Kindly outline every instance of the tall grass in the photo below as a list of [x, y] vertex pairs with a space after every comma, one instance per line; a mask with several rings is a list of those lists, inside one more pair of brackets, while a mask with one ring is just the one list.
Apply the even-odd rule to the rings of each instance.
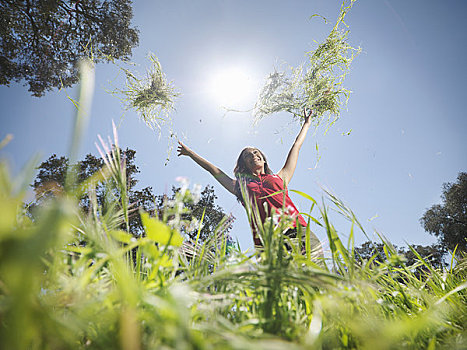
[[[102, 170], [82, 184], [73, 183], [43, 206], [33, 222], [28, 217], [23, 206], [27, 187], [31, 180], [35, 164], [28, 165], [20, 176], [11, 176], [5, 163], [0, 163], [0, 335], [1, 349], [282, 349], [335, 349], [464, 348], [467, 343], [466, 259], [453, 262], [448, 270], [437, 270], [419, 255], [415, 265], [407, 266], [389, 242], [382, 237], [386, 256], [379, 262], [374, 257], [363, 262], [355, 256], [353, 242], [355, 235], [366, 234], [352, 211], [334, 195], [328, 193], [322, 203], [302, 192], [296, 192], [310, 200], [309, 225], [314, 231], [323, 230], [329, 242], [329, 257], [325, 263], [316, 256], [308, 244], [303, 255], [300, 239], [287, 242], [291, 248], [287, 250], [283, 233], [290, 221], [284, 213], [280, 221], [269, 220], [257, 228], [265, 247], [261, 252], [243, 252], [240, 247], [229, 244], [221, 224], [206, 242], [190, 242], [182, 236], [183, 226], [193, 224], [183, 220], [184, 202], [193, 199], [190, 190], [186, 189], [167, 205], [162, 220], [140, 213], [145, 230], [145, 235], [135, 237], [128, 231], [127, 215], [130, 204], [125, 194], [125, 167], [118, 147], [102, 144], [106, 164]], [[329, 218], [330, 207], [349, 219], [349, 240], [345, 244]], [[93, 190], [102, 181], [108, 190], [104, 206], [98, 205]], [[85, 214], [78, 205], [83, 190], [91, 197], [91, 209]], [[413, 272], [418, 265], [426, 266], [422, 275]], [[252, 208], [247, 208], [247, 216], [257, 215]], [[118, 145], [115, 133], [113, 144]]]

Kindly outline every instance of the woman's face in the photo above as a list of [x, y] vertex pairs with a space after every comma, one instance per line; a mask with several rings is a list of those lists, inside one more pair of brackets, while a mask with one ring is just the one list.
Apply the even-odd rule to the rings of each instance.
[[252, 148], [247, 148], [244, 153], [243, 158], [246, 166], [251, 173], [258, 173], [256, 172], [264, 173], [264, 167], [265, 161], [261, 153], [258, 149]]

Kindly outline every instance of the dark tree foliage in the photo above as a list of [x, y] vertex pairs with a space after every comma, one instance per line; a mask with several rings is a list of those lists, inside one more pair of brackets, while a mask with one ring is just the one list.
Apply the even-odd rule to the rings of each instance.
[[453, 183], [443, 183], [442, 204], [438, 204], [434, 205], [425, 212], [420, 221], [425, 230], [431, 234], [435, 235], [438, 239], [443, 249], [453, 251], [457, 247], [457, 252], [467, 252], [467, 172], [458, 173], [457, 182]]
[[355, 254], [357, 261], [361, 262], [365, 260], [368, 261], [376, 254], [374, 261], [383, 262], [386, 258], [383, 248], [385, 244], [368, 241], [359, 246], [355, 247]]
[[[69, 162], [67, 157], [58, 157], [54, 154], [38, 166], [38, 173], [32, 186], [35, 193], [35, 200], [29, 207], [31, 213], [34, 217], [34, 210], [51, 196], [54, 196], [62, 192], [64, 186], [67, 168]], [[154, 197], [151, 187], [147, 187], [140, 190], [134, 190], [138, 181], [135, 176], [140, 172], [135, 163], [135, 157], [136, 151], [127, 148], [126, 150], [122, 151], [122, 156], [125, 160], [126, 168], [129, 202], [133, 204], [133, 209], [130, 215], [130, 230], [133, 234], [138, 235], [142, 232], [142, 228], [140, 218], [136, 209], [140, 208], [150, 212], [154, 212]], [[81, 183], [100, 170], [104, 165], [104, 160], [88, 153], [83, 160], [78, 162], [73, 168], [77, 173], [78, 183]], [[108, 204], [105, 197], [110, 189], [99, 183], [96, 189], [96, 195], [98, 204], [102, 207], [104, 214], [107, 209]], [[80, 200], [80, 206], [86, 214], [89, 210], [90, 206], [90, 199], [86, 193]], [[115, 197], [119, 199], [119, 193], [114, 193]]]
[[[207, 185], [201, 193], [200, 199], [197, 203], [189, 202], [185, 203], [186, 208], [189, 208], [190, 214], [185, 215], [184, 219], [190, 220], [193, 217], [201, 221], [204, 212], [203, 224], [199, 238], [200, 242], [203, 242], [221, 225], [223, 232], [227, 233], [232, 228], [232, 224], [235, 219], [231, 214], [227, 215], [221, 207], [214, 202], [217, 198], [213, 186]], [[174, 199], [177, 192], [180, 191], [180, 188], [172, 187], [172, 196], [161, 195], [157, 196], [157, 201], [158, 211], [161, 212], [165, 201]], [[193, 241], [195, 241], [199, 230], [196, 230], [184, 232]]]
[[[152, 187], [147, 187], [140, 189], [135, 188], [138, 182], [136, 175], [140, 172], [135, 163], [135, 151], [128, 148], [122, 152], [122, 159], [126, 158], [127, 189], [131, 212], [129, 218], [129, 226], [131, 234], [138, 236], [143, 233], [143, 229], [138, 209], [142, 209], [151, 215], [161, 217], [167, 200], [172, 199], [180, 189], [173, 188], [171, 198], [166, 195], [154, 195]], [[69, 162], [66, 157], [58, 157], [54, 154], [41, 164], [38, 168], [38, 173], [32, 186], [35, 193], [35, 201], [28, 206], [33, 218], [35, 209], [52, 196], [58, 195], [62, 192], [65, 181], [66, 172]], [[184, 218], [188, 219], [194, 217], [200, 220], [206, 207], [200, 238], [201, 243], [208, 238], [219, 224], [223, 223], [226, 215], [222, 208], [215, 203], [216, 197], [213, 186], [208, 186], [201, 192], [200, 202], [184, 204], [192, 212]], [[74, 168], [77, 173], [78, 182], [81, 183], [100, 170], [104, 165], [103, 160], [88, 153], [85, 158], [77, 163]], [[96, 189], [96, 195], [98, 203], [105, 215], [107, 203], [106, 198], [109, 188], [101, 184]], [[85, 194], [80, 200], [80, 206], [86, 214], [89, 210], [90, 204], [89, 196]], [[230, 230], [233, 217], [230, 216], [223, 226], [226, 232]], [[196, 239], [197, 230], [185, 233], [192, 239]], [[114, 193], [115, 198], [119, 198], [119, 193]]]
[[9, 85], [11, 81], [26, 81], [32, 94], [39, 97], [53, 88], [70, 87], [78, 81], [77, 72], [79, 59], [93, 52], [95, 61], [115, 59], [128, 59], [131, 55], [131, 50], [138, 45], [138, 30], [130, 27], [132, 16], [131, 0], [1, 0], [0, 5], [0, 84]]
[[[386, 256], [383, 243], [378, 243], [367, 241], [360, 246], [355, 248], [355, 253], [357, 261], [361, 263], [365, 261], [368, 261], [375, 256], [374, 263], [383, 263], [391, 257]], [[446, 265], [443, 259], [444, 252], [439, 244], [434, 244], [429, 246], [415, 245], [411, 246], [425, 261], [435, 268], [440, 269], [446, 266]], [[406, 248], [394, 246], [397, 254], [405, 258], [405, 266], [410, 267], [420, 262], [416, 255], [410, 248]], [[421, 265], [415, 268], [415, 273], [418, 275], [423, 272], [429, 272], [426, 267]], [[395, 265], [400, 265], [397, 259], [392, 263]]]
[[[417, 245], [413, 245], [414, 250], [432, 266], [439, 269], [446, 266], [443, 259], [445, 252], [439, 244], [434, 244], [427, 246]], [[406, 265], [411, 266], [417, 262], [418, 258], [412, 250], [408, 249], [399, 249], [399, 254], [403, 254], [407, 260], [406, 261]], [[421, 268], [425, 270], [425, 267], [421, 267]]]

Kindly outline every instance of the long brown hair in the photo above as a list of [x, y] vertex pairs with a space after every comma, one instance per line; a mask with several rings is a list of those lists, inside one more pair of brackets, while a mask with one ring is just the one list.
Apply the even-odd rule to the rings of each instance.
[[243, 202], [240, 186], [240, 181], [244, 181], [247, 178], [252, 176], [251, 172], [248, 168], [245, 161], [245, 156], [246, 152], [250, 149], [254, 149], [259, 151], [264, 161], [264, 172], [267, 174], [273, 174], [273, 171], [269, 168], [266, 157], [261, 150], [254, 147], [245, 147], [241, 152], [237, 160], [236, 165], [234, 169], [234, 174], [237, 180], [235, 188], [235, 193], [239, 202]]

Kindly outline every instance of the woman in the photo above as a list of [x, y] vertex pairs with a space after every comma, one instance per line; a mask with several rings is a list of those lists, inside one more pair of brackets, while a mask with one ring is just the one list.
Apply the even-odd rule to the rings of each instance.
[[[238, 200], [244, 204], [241, 187], [246, 188], [248, 197], [254, 208], [258, 208], [258, 216], [263, 223], [269, 217], [286, 207], [288, 214], [295, 218], [292, 224], [294, 228], [285, 232], [288, 236], [295, 237], [297, 232], [297, 226], [303, 229], [307, 225], [288, 195], [287, 186], [294, 175], [300, 149], [304, 141], [311, 123], [312, 110], [304, 111], [304, 117], [305, 121], [289, 152], [284, 166], [277, 174], [273, 174], [267, 163], [266, 157], [260, 150], [250, 147], [243, 149], [238, 159], [234, 171], [235, 179], [230, 177], [217, 167], [197, 154], [179, 141], [178, 156], [188, 156], [203, 168], [213, 175], [216, 180], [225, 188], [236, 196]], [[322, 256], [321, 244], [316, 236], [311, 232], [312, 249], [318, 252], [318, 255]], [[256, 233], [256, 223], [251, 222], [255, 246], [262, 246], [261, 240]]]

